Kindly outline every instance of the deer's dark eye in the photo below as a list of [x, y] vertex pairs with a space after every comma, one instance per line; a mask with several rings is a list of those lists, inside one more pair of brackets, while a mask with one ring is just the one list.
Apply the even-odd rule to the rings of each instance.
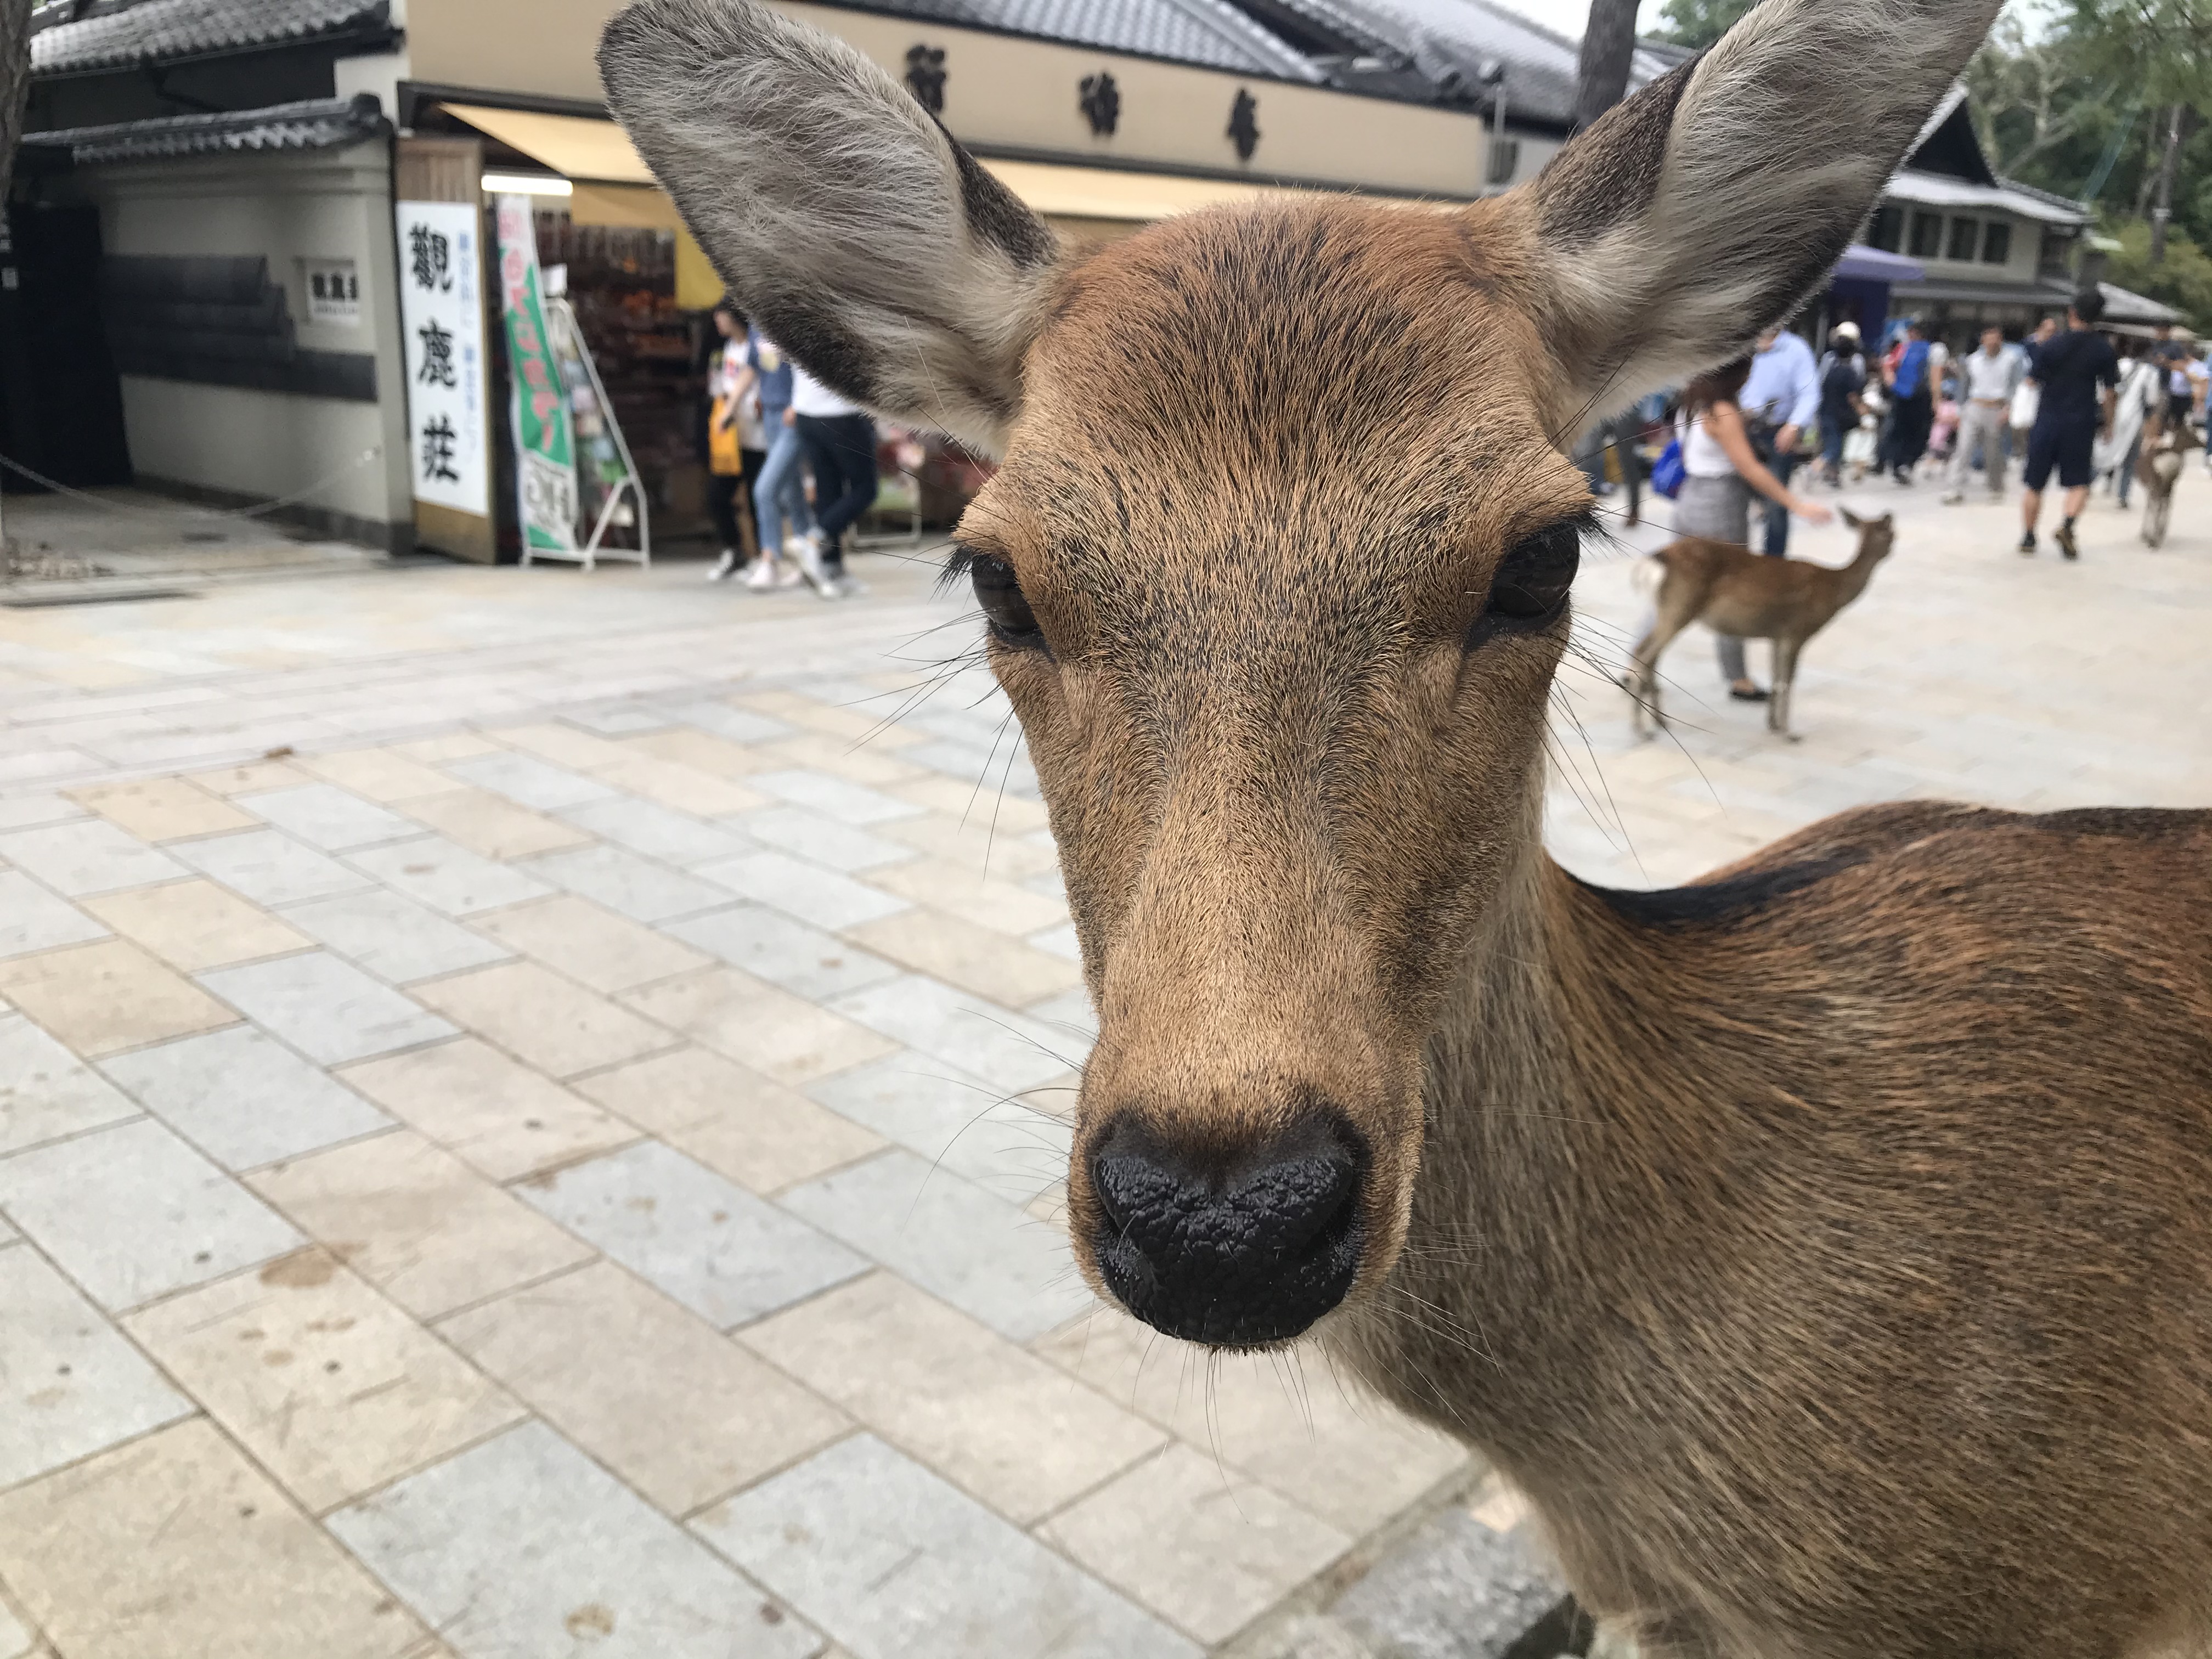
[[1011, 566], [1000, 558], [976, 554], [968, 560], [973, 590], [994, 637], [1011, 648], [1046, 649], [1046, 641]]
[[1564, 608], [1578, 567], [1583, 521], [1578, 519], [1561, 522], [1523, 538], [1507, 550], [1494, 573], [1484, 611], [1470, 632], [1470, 647], [1500, 631], [1531, 631], [1550, 624]]

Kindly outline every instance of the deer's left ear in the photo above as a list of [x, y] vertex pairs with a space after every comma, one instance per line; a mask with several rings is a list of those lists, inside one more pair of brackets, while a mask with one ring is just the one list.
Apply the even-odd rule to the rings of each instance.
[[901, 422], [944, 430], [989, 454], [1001, 452], [1019, 406], [1022, 359], [1041, 322], [1060, 255], [1050, 230], [957, 144], [912, 96], [855, 49], [748, 0], [637, 0], [607, 26], [598, 56], [611, 106], [747, 314], [826, 385]]
[[1535, 221], [1538, 316], [1564, 374], [1563, 400], [1598, 415], [1741, 354], [1762, 329], [1784, 320], [1834, 264], [1931, 111], [1988, 31], [2000, 0], [1763, 0], [1705, 53], [1639, 91], [1570, 142], [1527, 190]]

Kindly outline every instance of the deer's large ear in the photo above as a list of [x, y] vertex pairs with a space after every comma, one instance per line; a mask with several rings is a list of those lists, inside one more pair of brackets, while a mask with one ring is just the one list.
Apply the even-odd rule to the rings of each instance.
[[747, 0], [638, 0], [608, 24], [598, 57], [611, 106], [745, 312], [826, 385], [897, 420], [944, 430], [990, 453], [1001, 451], [1019, 405], [1021, 360], [1038, 326], [1060, 255], [1051, 231], [969, 155], [910, 95], [855, 49]]
[[1748, 12], [1707, 52], [1644, 88], [1573, 139], [1529, 185], [1535, 222], [1541, 319], [1574, 404], [1600, 413], [1738, 356], [1761, 329], [1779, 323], [1813, 290], [1844, 248], [1923, 124], [1990, 28], [2000, 0], [1765, 0]]

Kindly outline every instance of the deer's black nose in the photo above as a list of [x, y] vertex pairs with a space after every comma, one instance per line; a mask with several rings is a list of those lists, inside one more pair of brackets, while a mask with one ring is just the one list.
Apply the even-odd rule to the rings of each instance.
[[1218, 1346], [1252, 1346], [1293, 1338], [1340, 1301], [1356, 1276], [1364, 1243], [1359, 1192], [1367, 1158], [1357, 1137], [1337, 1113], [1316, 1107], [1262, 1143], [1226, 1154], [1186, 1152], [1133, 1115], [1122, 1116], [1102, 1136], [1090, 1164], [1102, 1213], [1094, 1244], [1100, 1271], [1111, 1290], [1133, 1314], [1170, 1335]]

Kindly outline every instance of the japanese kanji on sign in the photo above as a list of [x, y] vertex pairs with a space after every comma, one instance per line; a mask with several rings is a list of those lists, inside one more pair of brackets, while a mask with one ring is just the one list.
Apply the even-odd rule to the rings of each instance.
[[549, 337], [535, 240], [532, 198], [521, 194], [495, 198], [499, 246], [499, 278], [508, 351], [521, 527], [525, 550], [572, 551], [576, 548], [577, 486], [569, 404]]
[[469, 204], [404, 201], [395, 204], [413, 494], [418, 501], [478, 515], [489, 515], [490, 463], [484, 389], [483, 302], [478, 286], [480, 229], [477, 208]]

